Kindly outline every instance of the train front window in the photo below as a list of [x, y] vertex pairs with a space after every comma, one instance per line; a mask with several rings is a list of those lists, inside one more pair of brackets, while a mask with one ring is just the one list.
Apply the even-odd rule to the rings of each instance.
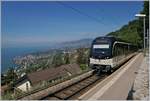
[[93, 45], [93, 52], [100, 53], [98, 52], [104, 51], [108, 51], [110, 46], [109, 44], [96, 44], [98, 45]]
[[99, 45], [94, 45], [93, 48], [96, 49], [108, 49], [109, 48], [109, 44], [101, 44]]

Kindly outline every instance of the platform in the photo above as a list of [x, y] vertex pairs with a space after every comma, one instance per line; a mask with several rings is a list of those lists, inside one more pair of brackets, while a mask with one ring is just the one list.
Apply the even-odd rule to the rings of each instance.
[[130, 60], [124, 65], [118, 69], [118, 70], [101, 82], [92, 88], [84, 94], [79, 97], [80, 100], [126, 100], [128, 96], [128, 94], [130, 90], [131, 89], [135, 79], [136, 74], [141, 63], [144, 58], [143, 54], [141, 53], [138, 54]]

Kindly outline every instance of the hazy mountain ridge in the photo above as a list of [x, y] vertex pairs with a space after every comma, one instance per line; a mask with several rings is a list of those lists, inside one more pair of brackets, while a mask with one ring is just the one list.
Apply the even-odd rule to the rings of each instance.
[[38, 64], [39, 61], [42, 61], [50, 59], [50, 61], [52, 61], [54, 56], [58, 54], [64, 54], [65, 52], [74, 53], [78, 50], [76, 49], [83, 48], [90, 48], [91, 44], [93, 39], [80, 39], [82, 40], [71, 41], [60, 43], [55, 45], [55, 47], [49, 49], [44, 51], [35, 52], [20, 56], [16, 56], [13, 60], [14, 60], [15, 64], [17, 64], [21, 66], [26, 67], [26, 65], [31, 64], [31, 63], [34, 64]]
[[61, 43], [56, 44], [53, 48], [54, 49], [67, 49], [65, 48], [69, 49], [71, 49], [74, 48], [72, 49], [76, 48], [74, 49], [79, 48], [89, 48], [91, 45], [93, 39], [89, 39], [91, 38], [87, 39], [83, 39], [72, 41], [68, 41]]

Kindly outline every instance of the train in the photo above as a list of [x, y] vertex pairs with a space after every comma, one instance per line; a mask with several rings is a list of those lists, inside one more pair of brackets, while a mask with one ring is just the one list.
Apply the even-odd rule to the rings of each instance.
[[118, 38], [107, 36], [103, 36], [105, 37], [98, 37], [93, 40], [90, 51], [89, 64], [90, 68], [91, 68], [98, 74], [100, 74], [102, 72], [106, 72], [111, 73], [124, 63], [134, 56], [134, 54], [135, 56], [138, 49], [139, 48], [135, 45], [124, 41]]

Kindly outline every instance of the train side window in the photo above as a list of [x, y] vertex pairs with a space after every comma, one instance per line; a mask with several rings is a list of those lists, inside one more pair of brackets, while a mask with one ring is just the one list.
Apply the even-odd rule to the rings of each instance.
[[112, 51], [114, 52], [112, 53], [114, 57], [115, 55], [115, 46], [114, 46]]
[[121, 55], [121, 49], [120, 44], [117, 44], [117, 56]]
[[124, 54], [127, 55], [128, 53], [128, 45], [125, 45], [124, 48]]
[[121, 44], [118, 44], [118, 55], [122, 55], [122, 48]]
[[120, 55], [124, 55], [124, 44], [118, 44], [119, 54]]
[[114, 45], [113, 55], [114, 57], [117, 56], [118, 51], [117, 50], [117, 44]]

